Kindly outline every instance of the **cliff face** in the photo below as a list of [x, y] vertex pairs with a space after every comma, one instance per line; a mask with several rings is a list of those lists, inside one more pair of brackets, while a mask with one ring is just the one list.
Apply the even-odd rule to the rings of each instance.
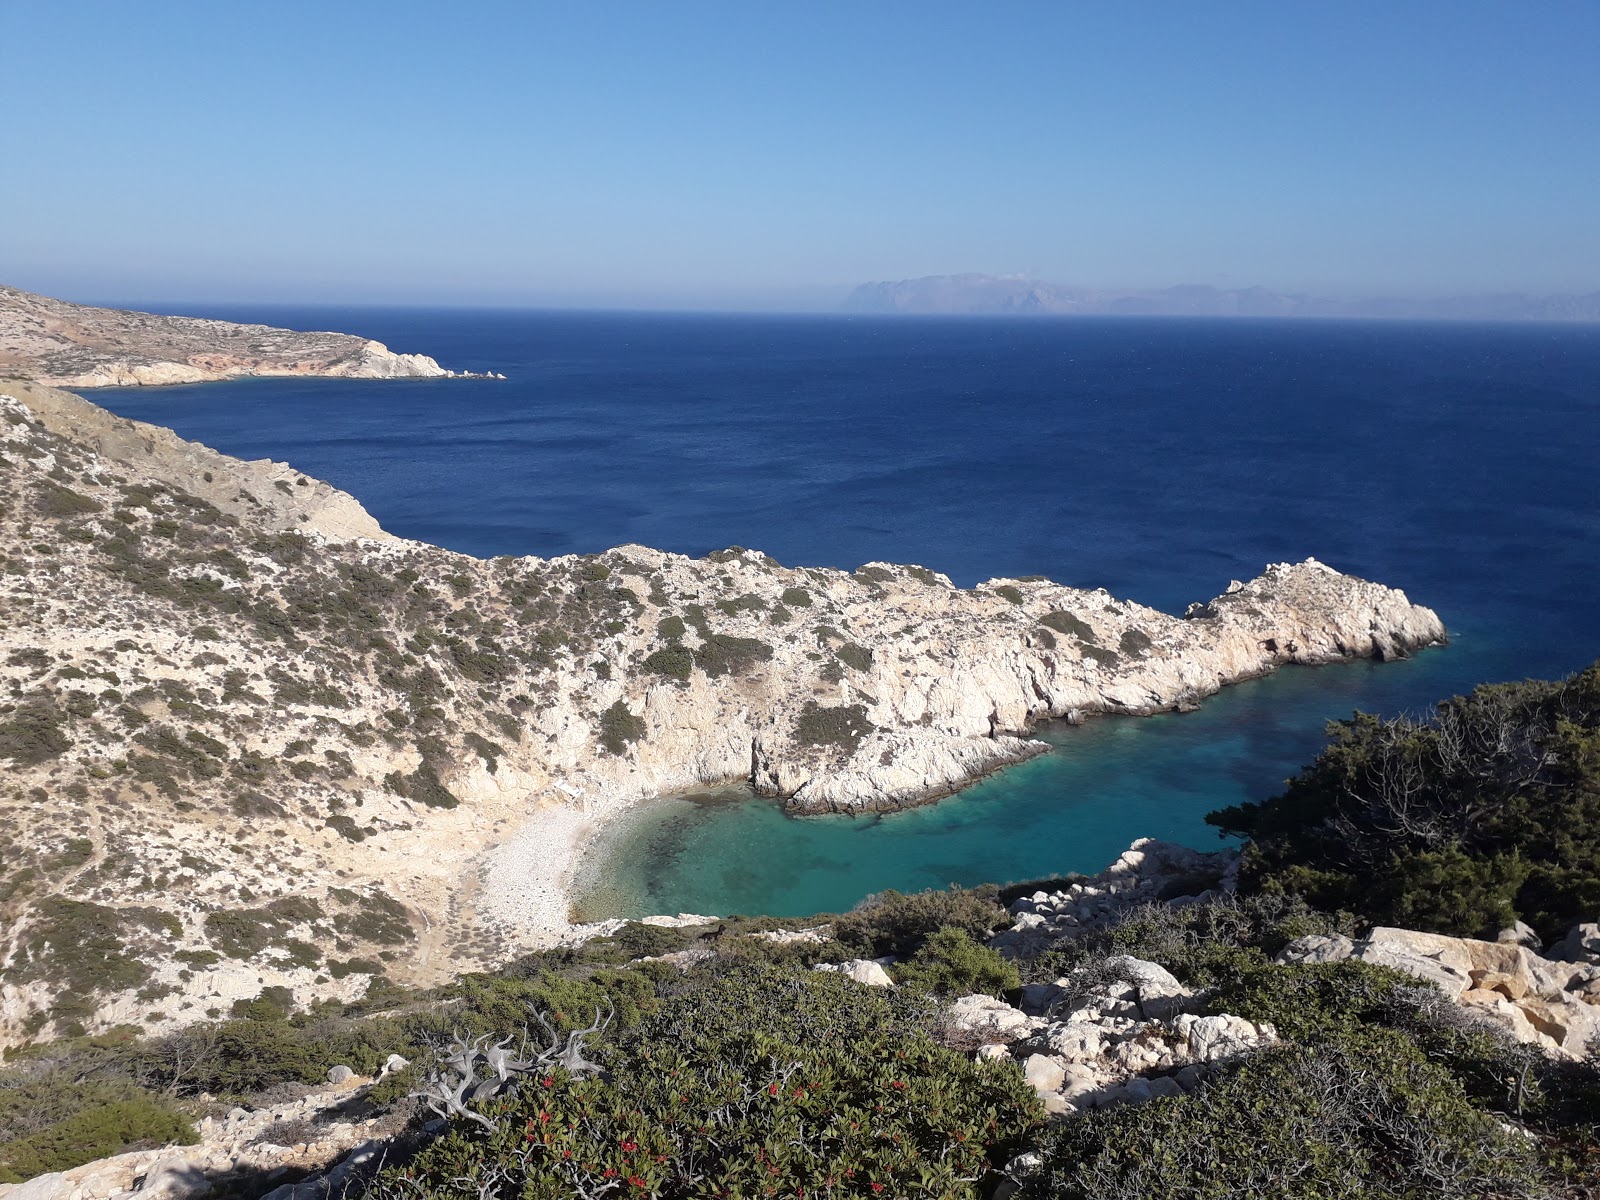
[[[277, 464], [242, 463], [46, 389], [0, 385], [0, 763], [0, 839], [11, 846], [0, 876], [0, 1039], [132, 1020], [160, 1027], [281, 985], [301, 999], [359, 994], [374, 971], [426, 982], [559, 936], [565, 928], [564, 877], [573, 826], [660, 792], [747, 777], [800, 812], [894, 807], [930, 798], [1039, 748], [1018, 736], [1043, 717], [1185, 708], [1227, 683], [1291, 664], [1401, 655], [1445, 636], [1437, 617], [1399, 593], [1310, 562], [1278, 566], [1181, 617], [1038, 580], [996, 580], [967, 591], [925, 568], [871, 564], [854, 572], [786, 568], [756, 551], [729, 550], [699, 561], [631, 545], [594, 556], [481, 560], [385, 535], [354, 500]], [[533, 896], [526, 881], [542, 868], [551, 887]]]
[[205, 382], [240, 376], [319, 376], [377, 378], [453, 376], [429, 356], [394, 353], [379, 342], [341, 333], [291, 331], [266, 326], [184, 317], [174, 317], [78, 305], [0, 285], [0, 376], [16, 376], [49, 385], [84, 388]]

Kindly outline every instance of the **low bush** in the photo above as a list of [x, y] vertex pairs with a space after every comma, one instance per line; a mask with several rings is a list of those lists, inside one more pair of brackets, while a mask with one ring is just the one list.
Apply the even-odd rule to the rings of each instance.
[[935, 1044], [920, 1025], [926, 1014], [911, 999], [884, 994], [835, 977], [794, 976], [757, 968], [691, 977], [689, 993], [675, 998], [605, 1053], [610, 1076], [575, 1079], [558, 1070], [534, 1077], [518, 1093], [485, 1106], [495, 1131], [462, 1121], [404, 1168], [379, 1177], [369, 1196], [441, 1196], [471, 1189], [535, 1199], [608, 1194], [677, 1197], [794, 1195], [975, 1197], [985, 1194], [996, 1172], [1042, 1121], [1038, 1102], [1013, 1067], [975, 1062]]
[[996, 995], [1006, 990], [1020, 986], [1021, 979], [1016, 965], [1006, 960], [994, 950], [977, 942], [966, 929], [946, 927], [933, 934], [907, 962], [893, 969], [895, 981], [901, 986], [916, 988], [943, 996], [978, 994]]
[[1088, 1113], [1055, 1128], [1044, 1140], [1045, 1167], [1021, 1193], [1031, 1200], [1143, 1200], [1154, 1196], [1222, 1200], [1303, 1200], [1313, 1197], [1365, 1200], [1392, 1200], [1397, 1197], [1500, 1197], [1544, 1195], [1536, 1155], [1523, 1136], [1503, 1129], [1490, 1114], [1472, 1108], [1455, 1079], [1390, 1030], [1313, 1046], [1289, 1046], [1252, 1057], [1187, 1096]]
[[199, 1140], [189, 1122], [171, 1108], [151, 1098], [138, 1097], [84, 1109], [36, 1133], [0, 1146], [0, 1183], [18, 1183], [49, 1172], [62, 1171], [133, 1147], [194, 1143]]
[[894, 956], [907, 959], [920, 950], [931, 937], [943, 930], [957, 930], [972, 939], [982, 939], [1010, 922], [1010, 914], [998, 903], [996, 888], [963, 889], [953, 886], [948, 889], [906, 894], [891, 890], [869, 896], [834, 922], [834, 937], [845, 950], [867, 957]]

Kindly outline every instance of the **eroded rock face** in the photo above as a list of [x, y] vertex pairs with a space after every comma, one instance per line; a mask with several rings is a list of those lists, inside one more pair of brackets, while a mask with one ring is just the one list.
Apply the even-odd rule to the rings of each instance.
[[1305, 937], [1292, 942], [1277, 956], [1280, 962], [1325, 962], [1352, 959], [1397, 969], [1436, 986], [1450, 999], [1495, 1020], [1520, 1041], [1573, 1057], [1584, 1057], [1600, 1039], [1600, 966], [1543, 959], [1518, 943], [1481, 941], [1379, 926], [1358, 942], [1344, 937]]
[[[797, 812], [881, 810], [926, 801], [1044, 748], [1023, 736], [1037, 721], [1066, 714], [1143, 713], [1179, 706], [1280, 665], [1413, 650], [1445, 635], [1435, 615], [1396, 592], [1311, 562], [1276, 565], [1185, 619], [1048, 581], [994, 581], [966, 590], [926, 568], [871, 564], [856, 571], [786, 568], [758, 551], [728, 550], [699, 561], [631, 545], [593, 556], [481, 560], [384, 535], [350, 497], [272, 464], [243, 464], [60, 393], [0, 386], [0, 546], [0, 676], [13, 707], [0, 720], [9, 791], [0, 794], [0, 823], [35, 882], [3, 903], [0, 1039], [22, 1039], [66, 992], [96, 990], [98, 1020], [159, 1028], [276, 986], [300, 1001], [358, 996], [374, 972], [425, 984], [568, 936], [567, 891], [579, 848], [599, 821], [651, 795], [746, 778]], [[1216, 875], [1217, 860], [1141, 845], [1088, 901], [1114, 906], [1138, 895], [1152, 855]], [[114, 971], [92, 970], [65, 949], [91, 929], [123, 946]]]
[[0, 285], [0, 377], [15, 376], [49, 385], [80, 388], [197, 383], [241, 376], [322, 376], [366, 378], [447, 378], [455, 374], [423, 354], [397, 354], [378, 342], [346, 334], [292, 331], [265, 326], [133, 312], [74, 304]]

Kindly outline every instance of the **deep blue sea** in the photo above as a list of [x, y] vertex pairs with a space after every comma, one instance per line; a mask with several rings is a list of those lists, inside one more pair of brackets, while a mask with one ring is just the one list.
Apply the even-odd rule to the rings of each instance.
[[845, 908], [868, 892], [1099, 869], [1138, 835], [1214, 845], [1205, 811], [1271, 793], [1322, 745], [1324, 723], [1354, 710], [1419, 710], [1478, 681], [1568, 673], [1600, 657], [1600, 326], [1148, 319], [917, 319], [190, 306], [204, 315], [357, 332], [459, 369], [504, 372], [507, 382], [270, 380], [93, 394], [100, 403], [240, 456], [284, 459], [355, 494], [389, 531], [479, 555], [584, 553], [631, 541], [696, 555], [732, 544], [760, 548], [787, 564], [923, 563], [966, 585], [997, 575], [1041, 574], [1177, 611], [1274, 561], [1308, 557], [1399, 587], [1441, 612], [1454, 641], [1404, 663], [1297, 669], [1226, 691], [1192, 715], [1106, 720], [1045, 733], [1059, 749], [934, 806], [886, 817], [793, 819], [737, 790], [658, 801], [607, 834], [584, 906], [587, 916], [665, 911], [805, 913]]

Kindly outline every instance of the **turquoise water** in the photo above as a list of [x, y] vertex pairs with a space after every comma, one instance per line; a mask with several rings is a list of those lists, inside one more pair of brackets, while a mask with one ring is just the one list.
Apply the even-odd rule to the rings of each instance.
[[729, 545], [756, 546], [786, 563], [852, 568], [873, 559], [926, 564], [967, 587], [990, 576], [1040, 574], [1177, 612], [1276, 561], [1313, 555], [1342, 570], [1399, 587], [1442, 614], [1453, 643], [1404, 663], [1295, 670], [1226, 691], [1190, 715], [1104, 721], [1045, 734], [1059, 749], [934, 806], [881, 818], [786, 820], [771, 803], [737, 796], [660, 800], [609, 834], [586, 905], [592, 915], [688, 910], [797, 913], [844, 908], [870, 891], [1098, 870], [1139, 835], [1215, 846], [1205, 811], [1270, 794], [1321, 746], [1324, 723], [1354, 711], [1413, 711], [1486, 680], [1567, 674], [1600, 657], [1600, 326], [1166, 320], [971, 320], [281, 309], [202, 314], [356, 332], [461, 368], [504, 372], [507, 382], [283, 379], [96, 393], [104, 404], [242, 456], [282, 459], [354, 493], [390, 531], [479, 555], [593, 552], [630, 540], [696, 556]]
[[[579, 912], [586, 919], [668, 912], [794, 916], [847, 909], [869, 892], [1023, 880], [1075, 871], [1094, 873], [1116, 858], [1135, 836], [1150, 836], [1204, 848], [1220, 846], [1219, 834], [1202, 819], [1212, 809], [1266, 796], [1318, 749], [1329, 705], [1366, 703], [1381, 671], [1391, 688], [1405, 688], [1434, 666], [1423, 656], [1406, 662], [1294, 669], [1227, 689], [1192, 714], [1102, 718], [1078, 727], [1051, 726], [1040, 733], [1055, 752], [1002, 771], [937, 804], [884, 815], [792, 818], [741, 786], [651, 801], [605, 831], [580, 882]], [[1450, 652], [1434, 651], [1435, 664]]]

